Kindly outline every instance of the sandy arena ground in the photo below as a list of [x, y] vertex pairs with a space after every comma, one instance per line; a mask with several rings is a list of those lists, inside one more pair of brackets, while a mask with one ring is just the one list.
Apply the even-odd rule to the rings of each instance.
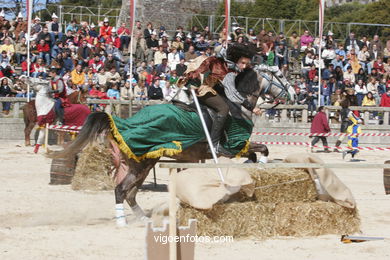
[[[1, 185], [0, 194], [0, 259], [144, 259], [145, 243], [145, 231], [143, 223], [136, 221], [127, 206], [126, 212], [129, 225], [124, 228], [117, 228], [114, 219], [114, 192], [94, 192], [74, 191], [68, 186], [48, 186], [51, 160], [44, 157], [42, 153], [37, 155], [32, 153], [33, 148], [21, 146], [22, 142], [3, 142], [0, 146], [0, 181]], [[241, 240], [223, 244], [196, 244], [195, 259], [333, 259], [390, 259], [390, 196], [384, 196], [383, 171], [379, 169], [366, 170], [358, 169], [335, 169], [336, 174], [352, 191], [357, 201], [362, 221], [362, 234], [368, 236], [387, 237], [387, 240], [352, 244], [341, 244], [339, 235], [329, 235], [317, 237], [294, 238], [288, 237], [266, 240]], [[168, 179], [167, 170], [157, 169], [159, 187], [158, 191], [144, 190], [138, 194], [138, 203], [147, 210], [168, 199], [165, 185]], [[390, 158], [390, 152], [380, 152], [362, 151], [358, 157], [368, 163], [382, 163]], [[290, 153], [307, 152], [305, 147], [270, 146], [271, 158], [283, 158]], [[319, 154], [325, 162], [341, 162], [341, 153]], [[152, 173], [145, 183], [152, 188]]]

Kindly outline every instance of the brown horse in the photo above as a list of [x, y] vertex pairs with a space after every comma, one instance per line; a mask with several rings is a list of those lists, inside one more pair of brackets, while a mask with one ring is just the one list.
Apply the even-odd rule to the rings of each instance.
[[[25, 126], [24, 132], [25, 134], [25, 146], [31, 146], [30, 140], [30, 136], [33, 129], [37, 121], [37, 113], [35, 105], [35, 100], [32, 100], [26, 104], [22, 109], [23, 109], [23, 115]], [[88, 91], [82, 90], [80, 91], [76, 91], [67, 96], [68, 99], [70, 104], [85, 104], [87, 100]]]
[[[103, 137], [106, 145], [111, 147], [112, 150], [120, 154], [128, 168], [128, 172], [119, 180], [115, 190], [116, 212], [117, 225], [125, 225], [125, 217], [123, 209], [123, 202], [126, 200], [137, 217], [142, 219], [146, 216], [143, 211], [138, 205], [136, 201], [136, 194], [149, 172], [159, 160], [159, 158], [148, 158], [138, 161], [127, 157], [123, 152], [119, 152], [118, 144], [113, 140], [117, 140], [112, 135], [112, 123], [109, 115], [103, 112], [97, 112], [90, 114], [77, 138], [63, 151], [53, 153], [49, 156], [55, 158], [62, 157], [66, 158], [74, 156], [78, 153], [87, 145], [98, 140]], [[281, 99], [294, 101], [294, 89], [280, 73], [266, 76], [260, 70], [255, 68], [240, 73], [236, 79], [236, 90], [254, 106], [255, 106], [259, 97], [266, 94], [272, 97]], [[208, 151], [208, 144], [205, 142], [199, 142], [185, 149], [180, 153], [170, 157], [183, 162], [198, 162], [205, 159], [211, 159], [211, 155]], [[259, 152], [264, 156], [268, 156], [268, 150], [265, 145], [250, 143], [247, 153], [242, 155], [244, 157], [254, 152]], [[250, 119], [252, 118], [251, 111], [241, 108], [238, 104], [238, 115]], [[120, 159], [115, 159], [114, 163], [119, 169]], [[145, 133], [144, 139], [147, 143], [149, 133]], [[164, 127], [162, 131], [168, 131]], [[173, 140], [164, 140], [167, 141], [175, 141]]]

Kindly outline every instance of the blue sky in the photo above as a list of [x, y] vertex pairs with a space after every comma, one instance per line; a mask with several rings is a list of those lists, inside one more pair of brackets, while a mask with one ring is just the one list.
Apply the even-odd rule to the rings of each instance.
[[[11, 0], [0, 0], [0, 8], [10, 8], [15, 7], [15, 3]], [[46, 1], [44, 0], [33, 0], [35, 5], [34, 7], [33, 5], [33, 10], [36, 11], [40, 10], [40, 9], [44, 8], [43, 3], [44, 5]], [[14, 17], [13, 15], [7, 14], [6, 17], [6, 19], [13, 19]], [[24, 8], [26, 4], [26, 0], [23, 0], [23, 6]], [[50, 2], [59, 2], [59, 0], [53, 0]], [[23, 12], [25, 12], [25, 10], [23, 7]], [[22, 14], [26, 15], [25, 13]]]

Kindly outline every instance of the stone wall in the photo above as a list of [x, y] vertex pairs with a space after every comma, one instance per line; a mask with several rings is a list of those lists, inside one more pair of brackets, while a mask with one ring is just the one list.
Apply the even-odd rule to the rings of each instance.
[[[162, 1], [154, 0], [137, 1], [137, 15], [136, 19], [141, 21], [144, 23], [151, 22], [154, 24], [154, 28], [159, 28], [160, 25], [164, 25], [168, 31], [174, 31], [178, 25], [179, 26], [188, 27], [192, 14], [206, 13], [211, 14], [215, 12], [219, 4], [222, 0], [166, 0]], [[129, 22], [129, 0], [124, 0], [122, 6], [118, 22], [118, 26], [123, 21]]]

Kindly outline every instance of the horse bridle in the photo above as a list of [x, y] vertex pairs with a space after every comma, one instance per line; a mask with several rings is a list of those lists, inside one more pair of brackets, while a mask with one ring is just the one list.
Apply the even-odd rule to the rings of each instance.
[[[288, 91], [288, 87], [280, 80], [278, 76], [273, 73], [275, 72], [270, 71], [269, 73], [271, 74], [271, 78], [270, 79], [266, 73], [260, 73], [261, 76], [269, 82], [268, 86], [263, 90], [261, 91], [261, 95], [263, 95], [263, 96], [270, 93], [270, 90], [272, 86], [273, 85], [280, 89], [282, 89], [281, 90], [277, 96], [272, 98], [270, 101], [271, 102], [275, 101], [273, 100], [277, 100], [282, 96], [286, 96], [287, 101], [291, 99], [290, 95]], [[273, 83], [274, 81], [274, 77], [280, 84], [281, 85]], [[277, 106], [279, 103], [281, 102], [277, 102]]]

